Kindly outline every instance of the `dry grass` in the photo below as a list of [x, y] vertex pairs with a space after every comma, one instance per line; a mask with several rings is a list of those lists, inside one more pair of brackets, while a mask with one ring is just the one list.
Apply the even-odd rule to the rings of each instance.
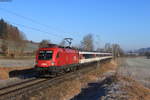
[[68, 100], [70, 99], [81, 92], [81, 89], [87, 86], [88, 83], [97, 81], [101, 77], [103, 77], [103, 74], [106, 72], [115, 70], [117, 68], [116, 65], [115, 61], [111, 61], [110, 63], [104, 64], [99, 67], [96, 69], [95, 69], [84, 75], [82, 75], [79, 77], [75, 79], [69, 80], [62, 83], [58, 84], [54, 86], [44, 90], [38, 93], [34, 96], [29, 99], [31, 100]]
[[[26, 99], [31, 100], [68, 100], [72, 98], [80, 93], [81, 93], [81, 89], [86, 88], [88, 88], [88, 83], [97, 82], [99, 82], [99, 80], [103, 80], [103, 78], [105, 82], [101, 85], [107, 86], [104, 88], [108, 88], [111, 90], [116, 89], [112, 96], [114, 98], [115, 95], [115, 99], [111, 99], [112, 100], [150, 100], [150, 89], [146, 88], [142, 85], [137, 82], [130, 77], [119, 75], [122, 73], [118, 72], [116, 74], [116, 70], [119, 71], [118, 68], [123, 61], [122, 62], [117, 60], [112, 60], [111, 62], [104, 64], [102, 64], [95, 69], [91, 70], [91, 71], [84, 75], [77, 75], [80, 76], [75, 79], [68, 80], [61, 83], [57, 84], [53, 86], [38, 92], [39, 93], [35, 93], [35, 95], [29, 98]], [[8, 73], [13, 70], [21, 70], [25, 68], [0, 68], [0, 78], [5, 79], [9, 78]], [[111, 94], [107, 93], [106, 94], [102, 100], [107, 100], [105, 97], [107, 98], [107, 94], [109, 98], [110, 96], [111, 98]], [[122, 65], [125, 66], [127, 65]], [[118, 91], [120, 92], [117, 92]]]
[[79, 80], [78, 79], [74, 79], [76, 80], [67, 81], [54, 86], [46, 90], [40, 92], [35, 96], [30, 98], [30, 100], [66, 100], [71, 99], [69, 98], [75, 95], [75, 94], [80, 93], [81, 84]]
[[[77, 79], [66, 81], [50, 88], [44, 91], [40, 92], [37, 96], [31, 98], [33, 99], [30, 100], [68, 100], [76, 95], [77, 95], [82, 91], [80, 90], [87, 87], [88, 89], [87, 83], [90, 83], [95, 82], [101, 79], [102, 78], [106, 77], [108, 72], [115, 72], [116, 68], [117, 70], [117, 65], [116, 61], [111, 61], [110, 63], [104, 64], [97, 68], [98, 69], [93, 70], [86, 74], [77, 78]], [[122, 76], [117, 73], [113, 75], [110, 75], [111, 79], [112, 80], [107, 82], [108, 86], [109, 86], [114, 83], [118, 84], [119, 82], [121, 89], [120, 87], [120, 91], [123, 91], [122, 94], [113, 94], [116, 96], [115, 99], [111, 99], [114, 100], [149, 100], [150, 96], [150, 90], [146, 88], [142, 85], [137, 82], [131, 78], [129, 78]], [[122, 98], [126, 98], [127, 99], [122, 99]], [[105, 83], [104, 85], [106, 85]], [[107, 81], [107, 78], [106, 79]]]
[[150, 100], [150, 89], [149, 89], [145, 87], [141, 84], [131, 78], [123, 77], [125, 76], [120, 76], [116, 75], [114, 78], [116, 79], [114, 80], [118, 80], [115, 82], [121, 82], [121, 90], [125, 92], [126, 93], [126, 97], [128, 97], [127, 100]]
[[143, 84], [145, 86], [149, 88], [150, 88], [150, 72], [149, 74], [150, 69], [149, 64], [150, 66], [150, 60], [148, 59], [146, 59], [142, 57], [139, 57], [135, 58], [123, 58], [119, 59], [121, 63], [119, 66], [121, 67], [118, 69], [118, 73], [122, 75], [127, 77], [131, 77], [136, 80]]

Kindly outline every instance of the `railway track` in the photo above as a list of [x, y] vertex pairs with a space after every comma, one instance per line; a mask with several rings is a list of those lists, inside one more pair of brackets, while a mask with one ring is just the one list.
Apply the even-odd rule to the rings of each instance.
[[63, 74], [60, 76], [52, 78], [44, 78], [36, 79], [36, 78], [25, 81], [12, 85], [5, 87], [0, 89], [0, 100], [16, 100], [16, 98], [20, 100], [22, 100], [22, 98], [26, 98], [30, 96], [34, 93], [41, 90], [49, 87], [64, 81], [79, 77], [82, 74], [88, 73], [87, 72], [92, 70], [92, 69], [96, 67], [95, 66], [91, 67], [83, 68], [82, 69], [72, 72], [64, 74]]
[[35, 84], [37, 84], [41, 82], [43, 82], [47, 79], [38, 79], [34, 78], [36, 79], [31, 79], [24, 81], [11, 85], [8, 86], [0, 89], [0, 100], [15, 100], [16, 96], [17, 96], [24, 93], [25, 92], [24, 89], [26, 89], [31, 86]]

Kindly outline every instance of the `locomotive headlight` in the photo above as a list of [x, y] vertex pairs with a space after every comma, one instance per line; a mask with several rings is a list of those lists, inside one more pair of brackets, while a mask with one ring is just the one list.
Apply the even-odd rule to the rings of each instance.
[[53, 62], [51, 62], [51, 64], [53, 67], [55, 63]]

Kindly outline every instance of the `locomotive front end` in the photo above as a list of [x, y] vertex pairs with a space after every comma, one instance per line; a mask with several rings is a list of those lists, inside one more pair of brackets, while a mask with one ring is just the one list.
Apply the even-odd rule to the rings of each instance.
[[53, 57], [53, 51], [51, 50], [40, 50], [38, 54], [37, 53], [36, 62], [36, 66], [41, 67], [45, 67], [54, 66]]
[[36, 59], [35, 70], [40, 74], [44, 74], [49, 73], [56, 70], [55, 60], [54, 55], [55, 57], [55, 50], [51, 49], [39, 49], [39, 50], [36, 55]]

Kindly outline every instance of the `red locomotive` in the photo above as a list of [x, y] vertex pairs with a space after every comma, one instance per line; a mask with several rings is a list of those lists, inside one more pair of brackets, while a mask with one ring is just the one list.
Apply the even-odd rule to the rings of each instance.
[[51, 44], [46, 48], [41, 48], [37, 51], [36, 58], [36, 63], [35, 68], [38, 72], [43, 73], [50, 73], [55, 72], [66, 71], [74, 69], [78, 67], [82, 64], [88, 63], [96, 61], [101, 61], [99, 60], [105, 59], [112, 58], [112, 54], [111, 53], [107, 53], [91, 52], [87, 52], [79, 51], [75, 49], [68, 47], [62, 47], [57, 45]]
[[52, 44], [47, 48], [41, 48], [37, 51], [36, 60], [36, 70], [40, 71], [41, 72], [56, 72], [64, 70], [67, 70], [65, 71], [69, 70], [69, 68], [76, 66], [77, 66], [77, 65], [79, 62], [79, 54], [78, 50], [72, 49], [68, 47], [68, 48], [63, 47]]

